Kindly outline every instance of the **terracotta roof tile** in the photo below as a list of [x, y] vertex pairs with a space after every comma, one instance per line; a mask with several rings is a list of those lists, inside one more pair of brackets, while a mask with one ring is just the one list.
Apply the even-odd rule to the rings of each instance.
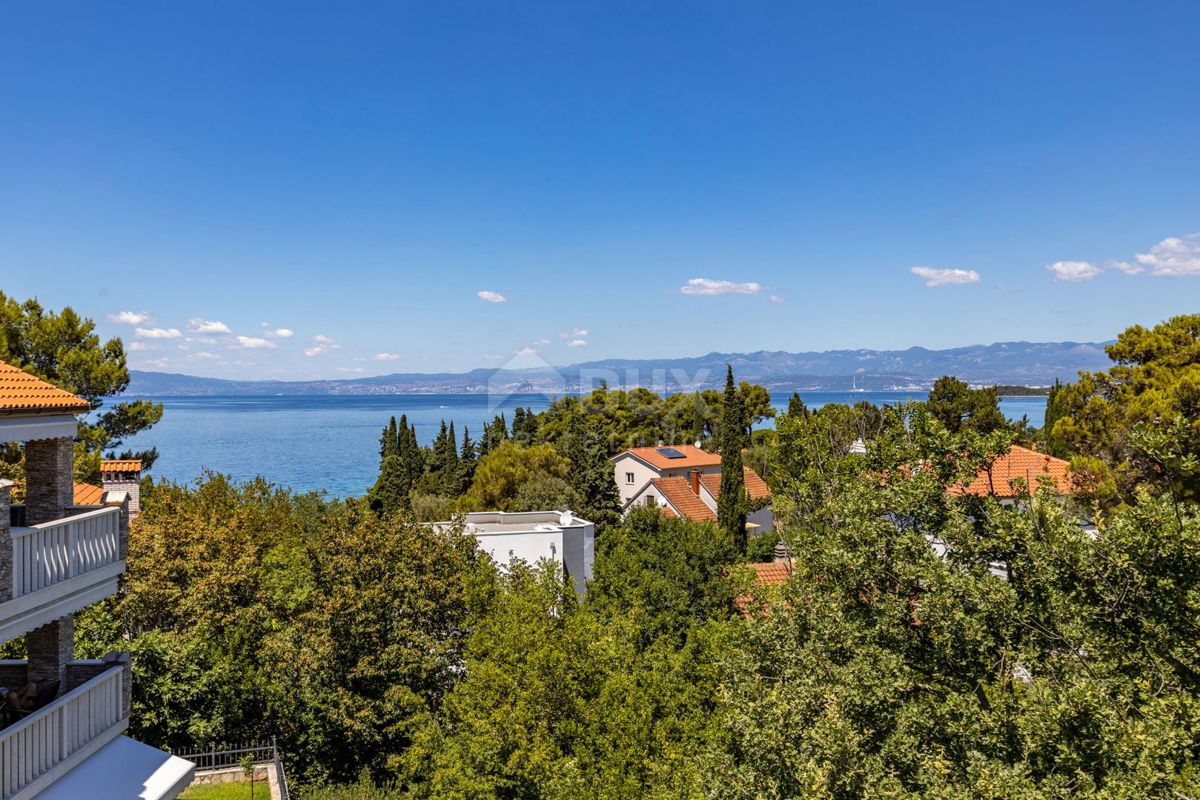
[[140, 472], [142, 469], [142, 461], [139, 459], [126, 459], [122, 460], [102, 460], [100, 468], [102, 472]]
[[785, 583], [791, 575], [790, 566], [785, 562], [770, 562], [766, 563], [751, 563], [747, 565], [756, 572], [756, 582], [765, 585], [780, 585]]
[[[1003, 498], [1013, 498], [1036, 490], [1041, 475], [1049, 476], [1056, 490], [1063, 494], [1072, 493], [1073, 487], [1069, 472], [1069, 462], [1058, 458], [1023, 447], [1014, 445], [1008, 453], [997, 458], [992, 464], [990, 470], [980, 471], [974, 480], [965, 486], [950, 487], [949, 493], [956, 495], [992, 496]], [[1026, 485], [1018, 490], [1012, 483], [1019, 479]]]
[[[748, 467], [744, 467], [744, 482], [750, 499], [755, 500], [770, 497], [771, 493], [769, 486], [754, 470]], [[720, 482], [720, 474], [716, 473], [700, 474], [700, 481], [715, 499], [719, 498]]]
[[679, 514], [693, 521], [716, 521], [717, 516], [704, 502], [699, 496], [692, 492], [688, 478], [679, 476], [652, 479], [651, 483]]
[[0, 411], [25, 411], [38, 412], [49, 411], [74, 413], [90, 410], [90, 406], [87, 401], [36, 377], [29, 373], [0, 360]]
[[647, 447], [631, 448], [617, 454], [614, 459], [626, 454], [632, 454], [657, 469], [670, 469], [717, 466], [721, 463], [719, 454], [710, 453], [692, 445], [663, 445], [664, 449], [668, 447], [676, 450], [682, 454], [684, 458], [668, 458], [657, 452], [658, 447]]
[[73, 503], [78, 506], [85, 505], [97, 505], [101, 504], [104, 493], [104, 489], [95, 485], [84, 483], [75, 483], [73, 493]]

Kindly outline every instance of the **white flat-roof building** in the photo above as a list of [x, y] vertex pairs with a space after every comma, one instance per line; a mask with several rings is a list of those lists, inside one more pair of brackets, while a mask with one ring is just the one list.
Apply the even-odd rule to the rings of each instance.
[[578, 595], [582, 598], [586, 589], [586, 582], [592, 578], [594, 557], [594, 524], [577, 517], [569, 511], [505, 512], [470, 512], [460, 519], [432, 524], [444, 530], [458, 526], [476, 538], [482, 550], [487, 551], [497, 563], [503, 566], [517, 558], [534, 565], [543, 558], [561, 565], [566, 576], [571, 579]]

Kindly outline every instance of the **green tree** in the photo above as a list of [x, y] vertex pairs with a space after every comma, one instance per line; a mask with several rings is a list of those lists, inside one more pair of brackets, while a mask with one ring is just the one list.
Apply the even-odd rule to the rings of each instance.
[[536, 478], [546, 477], [565, 478], [569, 468], [567, 460], [558, 454], [552, 446], [546, 444], [523, 447], [510, 441], [505, 441], [478, 461], [470, 489], [462, 498], [462, 509], [467, 510], [510, 510], [523, 484]]
[[999, 408], [998, 394], [995, 387], [974, 389], [954, 376], [943, 376], [935, 382], [929, 394], [927, 405], [934, 416], [953, 434], [968, 429], [984, 434], [1009, 427], [1007, 421]]
[[[68, 306], [58, 313], [46, 310], [34, 298], [21, 303], [0, 291], [0, 360], [27, 371], [88, 401], [94, 412], [81, 419], [76, 448], [76, 478], [84, 480], [98, 481], [101, 453], [115, 455], [127, 439], [157, 423], [163, 414], [162, 405], [141, 400], [120, 402], [101, 412], [106, 399], [122, 393], [130, 382], [122, 340], [114, 338], [102, 343], [92, 320], [81, 317]], [[22, 472], [20, 450], [10, 446], [0, 451], [0, 459], [4, 465], [0, 473], [15, 477]], [[141, 458], [145, 469], [150, 469], [158, 453], [151, 449], [138, 452], [121, 450], [119, 458]]]
[[566, 481], [578, 495], [580, 505], [572, 509], [593, 523], [601, 530], [616, 523], [620, 516], [620, 500], [606, 448], [602, 438], [602, 432], [590, 429], [582, 414], [574, 414], [571, 419], [568, 430], [561, 442], [561, 453], [570, 461]]
[[748, 444], [746, 417], [741, 395], [735, 387], [731, 365], [728, 366], [720, 432], [721, 474], [717, 513], [719, 526], [740, 554], [746, 550], [746, 527], [747, 501], [744, 478], [742, 451]]
[[1178, 424], [1183, 432], [1178, 444], [1179, 453], [1200, 453], [1200, 315], [1177, 316], [1149, 329], [1136, 325], [1121, 333], [1115, 343], [1105, 348], [1115, 365], [1105, 372], [1081, 373], [1078, 380], [1061, 388], [1055, 398], [1055, 421], [1048, 435], [1074, 456], [1073, 470], [1089, 479], [1090, 487], [1103, 503], [1132, 502], [1139, 486], [1166, 488], [1192, 500], [1200, 495], [1200, 470], [1193, 471], [1182, 458], [1166, 464], [1139, 445], [1139, 431]]

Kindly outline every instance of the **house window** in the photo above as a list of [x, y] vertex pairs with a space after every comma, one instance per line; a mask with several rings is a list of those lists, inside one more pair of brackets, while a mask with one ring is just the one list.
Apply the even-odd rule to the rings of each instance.
[[625, 473], [626, 483], [630, 485], [634, 484], [635, 478], [635, 474], [632, 472]]
[[656, 498], [652, 495], [647, 495], [645, 499], [645, 505], [648, 507], [656, 507]]

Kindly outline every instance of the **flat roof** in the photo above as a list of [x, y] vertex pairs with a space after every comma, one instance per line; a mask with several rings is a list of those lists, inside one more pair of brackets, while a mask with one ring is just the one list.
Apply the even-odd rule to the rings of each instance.
[[94, 800], [156, 800], [175, 797], [193, 781], [194, 763], [123, 736], [118, 736], [37, 795], [38, 800], [77, 800], [82, 797]]
[[576, 516], [571, 511], [538, 511], [536, 512], [472, 512], [459, 519], [434, 523], [434, 525], [445, 528], [461, 524], [467, 532], [475, 534], [526, 533], [547, 532], [592, 524]]

